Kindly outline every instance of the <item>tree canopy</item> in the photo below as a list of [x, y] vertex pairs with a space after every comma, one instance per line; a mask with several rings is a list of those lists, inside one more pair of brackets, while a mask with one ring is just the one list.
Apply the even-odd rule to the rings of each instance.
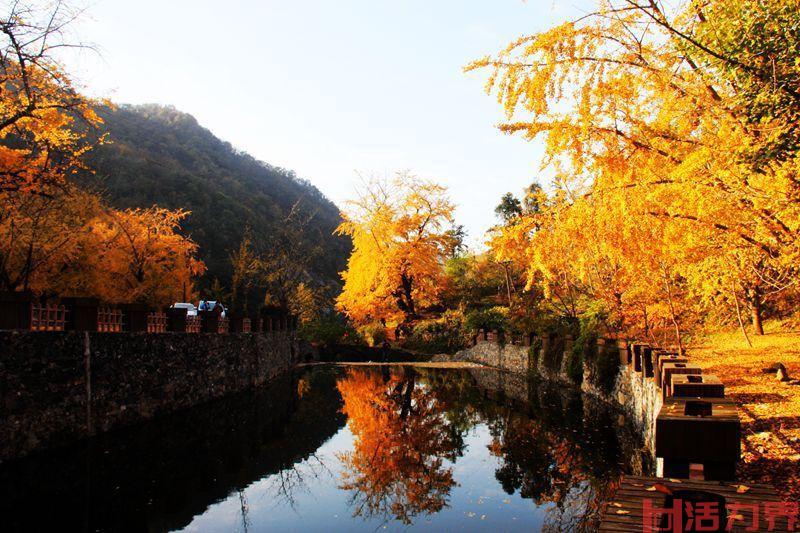
[[389, 183], [371, 181], [358, 199], [350, 202], [343, 222], [336, 231], [352, 238], [354, 248], [342, 277], [345, 286], [337, 301], [337, 306], [358, 324], [379, 320], [401, 324], [419, 316], [421, 311], [437, 302], [440, 294], [444, 263], [457, 243], [450, 229], [454, 207], [447, 197], [443, 187], [406, 173], [400, 173]]
[[745, 300], [751, 305], [757, 330], [765, 296], [779, 294], [794, 284], [799, 256], [800, 206], [797, 147], [798, 63], [794, 60], [800, 40], [797, 24], [798, 4], [784, 0], [688, 1], [672, 8], [659, 1], [601, 0], [594, 13], [537, 34], [521, 37], [497, 54], [473, 62], [467, 70], [489, 69], [487, 90], [496, 94], [507, 116], [500, 130], [545, 140], [548, 165], [555, 173], [555, 182], [542, 213], [519, 216], [490, 239], [496, 256], [528, 267], [528, 285], [541, 283], [569, 314], [577, 312], [586, 296], [603, 301], [619, 324], [646, 326], [653, 317], [671, 324], [679, 340], [685, 308]]

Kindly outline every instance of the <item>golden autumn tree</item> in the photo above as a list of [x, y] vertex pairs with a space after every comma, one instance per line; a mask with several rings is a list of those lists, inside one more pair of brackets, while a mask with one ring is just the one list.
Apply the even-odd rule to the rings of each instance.
[[349, 370], [346, 376], [336, 383], [344, 403], [341, 411], [348, 416], [348, 426], [355, 436], [354, 451], [340, 455], [345, 467], [341, 488], [353, 492], [354, 516], [390, 516], [408, 525], [416, 515], [436, 513], [446, 506], [450, 491], [455, 485], [452, 470], [444, 463], [445, 459], [455, 460], [458, 447], [446, 415], [439, 407], [434, 396], [418, 383], [416, 371], [409, 367], [400, 372], [382, 376], [379, 372], [360, 369]]
[[154, 207], [145, 209], [109, 210], [91, 223], [89, 249], [89, 270], [96, 273], [99, 282], [93, 294], [108, 302], [146, 302], [152, 305], [161, 305], [190, 297], [193, 289], [193, 279], [204, 272], [206, 266], [196, 258], [197, 245], [179, 232], [181, 222], [190, 212], [182, 210], [173, 210]]
[[[545, 140], [548, 164], [555, 171], [558, 200], [549, 215], [551, 224], [532, 238], [523, 220], [495, 236], [497, 254], [522, 254], [551, 288], [558, 288], [563, 298], [575, 289], [602, 299], [622, 317], [646, 316], [648, 307], [668, 317], [680, 343], [682, 294], [716, 294], [718, 286], [727, 285], [735, 263], [737, 293], [748, 298], [758, 333], [765, 291], [775, 294], [791, 286], [799, 256], [800, 207], [796, 118], [800, 108], [797, 90], [800, 68], [795, 60], [800, 35], [786, 35], [780, 23], [798, 19], [797, 4], [786, 0], [685, 2], [672, 9], [660, 2], [600, 1], [596, 13], [537, 34], [520, 38], [498, 54], [472, 63], [467, 69], [490, 69], [488, 90], [496, 93], [508, 116], [501, 130]], [[709, 257], [725, 257], [724, 261], [708, 262]]]
[[399, 173], [389, 184], [372, 180], [358, 199], [350, 202], [338, 233], [352, 237], [353, 249], [346, 270], [342, 274], [344, 289], [337, 299], [337, 306], [355, 322], [361, 324], [379, 320], [401, 324], [417, 318], [422, 310], [438, 301], [443, 279], [443, 265], [452, 250], [453, 234], [449, 230], [452, 223], [453, 204], [447, 199], [445, 188], [406, 173]]
[[101, 203], [96, 196], [73, 187], [40, 188], [46, 194], [31, 194], [27, 191], [7, 191], [0, 194], [0, 291], [30, 291], [42, 294], [58, 294], [68, 286], [88, 288], [81, 265], [85, 259], [85, 243], [88, 237], [90, 222], [102, 212]]
[[32, 194], [23, 191], [7, 192], [0, 195], [0, 290], [10, 291], [23, 290], [46, 296], [89, 296], [115, 303], [143, 302], [161, 306], [191, 294], [193, 279], [204, 271], [204, 264], [196, 258], [197, 245], [179, 232], [180, 221], [189, 214], [184, 211], [172, 211], [160, 208], [117, 210], [107, 207], [98, 196], [70, 185], [39, 189], [47, 194]]
[[91, 101], [76, 90], [70, 77], [54, 57], [56, 50], [74, 46], [63, 39], [64, 29], [77, 16], [62, 2], [42, 5], [31, 2], [13, 2], [8, 11], [0, 16], [0, 100], [0, 191], [17, 191], [40, 192], [42, 187], [61, 184], [76, 171], [83, 168], [81, 158], [91, 145], [83, 132], [102, 122], [94, 112]]
[[69, 75], [55, 57], [57, 50], [79, 46], [65, 40], [66, 28], [79, 14], [62, 1], [42, 4], [20, 1], [11, 3], [7, 12], [0, 15], [0, 183], [0, 291], [27, 291], [46, 296], [94, 296], [113, 303], [140, 302], [163, 305], [191, 291], [193, 277], [203, 272], [205, 266], [196, 259], [197, 246], [179, 233], [180, 221], [189, 213], [156, 208], [117, 210], [107, 207], [98, 195], [75, 186], [71, 180], [76, 173], [91, 171], [84, 166], [83, 155], [99, 140], [91, 135], [101, 121], [94, 111], [95, 102], [79, 93]]

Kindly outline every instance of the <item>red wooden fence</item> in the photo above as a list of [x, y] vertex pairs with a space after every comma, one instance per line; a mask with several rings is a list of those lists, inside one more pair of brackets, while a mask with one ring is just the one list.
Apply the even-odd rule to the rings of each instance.
[[192, 315], [186, 317], [186, 333], [200, 333], [201, 329], [201, 318], [196, 315], [190, 316]]
[[120, 309], [108, 307], [99, 307], [97, 319], [98, 329], [99, 332], [121, 332], [123, 329], [123, 314]]
[[42, 304], [31, 304], [31, 331], [65, 331], [67, 309], [64, 305]]
[[167, 317], [166, 313], [162, 312], [152, 312], [148, 314], [147, 321], [147, 333], [165, 333], [167, 330]]

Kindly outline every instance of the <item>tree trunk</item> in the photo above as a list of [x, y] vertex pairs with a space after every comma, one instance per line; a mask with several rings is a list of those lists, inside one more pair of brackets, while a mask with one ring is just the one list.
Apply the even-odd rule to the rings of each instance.
[[504, 269], [507, 293], [508, 305], [510, 309], [512, 306], [512, 293], [510, 276], [507, 262], [503, 262], [502, 265]]
[[751, 312], [751, 318], [755, 334], [760, 336], [764, 335], [762, 320], [762, 303], [760, 291], [757, 288], [752, 290], [750, 302]]
[[685, 353], [684, 347], [682, 341], [680, 326], [673, 300], [672, 289], [665, 267], [662, 267], [663, 278], [666, 290], [670, 313], [675, 331], [676, 340], [678, 347], [679, 354], [682, 355]]
[[409, 276], [404, 273], [401, 276], [402, 288], [402, 292], [405, 298], [405, 303], [409, 317], [416, 317], [415, 303], [413, 299], [413, 276]]
[[739, 300], [734, 285], [733, 290], [733, 294], [735, 305], [736, 312], [738, 321], [742, 332], [747, 342], [748, 346], [752, 348], [752, 343], [748, 335], [743, 321], [739, 304]]

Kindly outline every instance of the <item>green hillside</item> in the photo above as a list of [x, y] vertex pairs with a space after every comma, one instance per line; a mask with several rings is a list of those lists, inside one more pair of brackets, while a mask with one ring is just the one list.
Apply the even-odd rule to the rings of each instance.
[[339, 283], [338, 272], [344, 268], [350, 245], [348, 240], [331, 235], [340, 221], [339, 209], [310, 183], [296, 177], [292, 171], [272, 166], [236, 149], [199, 125], [195, 118], [172, 108], [154, 105], [136, 106], [123, 105], [115, 109], [103, 108], [99, 111], [105, 122], [104, 129], [109, 142], [95, 149], [89, 157], [89, 164], [95, 171], [95, 175], [79, 178], [82, 182], [100, 190], [112, 205], [119, 208], [150, 206], [154, 204], [170, 208], [184, 208], [192, 212], [183, 229], [199, 244], [201, 256], [209, 270], [200, 283], [201, 290], [210, 288], [215, 278], [227, 287], [231, 276], [229, 254], [238, 246], [246, 227], [251, 228], [254, 242], [257, 246], [268, 247], [294, 207], [295, 219], [306, 220], [295, 245], [309, 256], [308, 279], [316, 284], [330, 286]]

